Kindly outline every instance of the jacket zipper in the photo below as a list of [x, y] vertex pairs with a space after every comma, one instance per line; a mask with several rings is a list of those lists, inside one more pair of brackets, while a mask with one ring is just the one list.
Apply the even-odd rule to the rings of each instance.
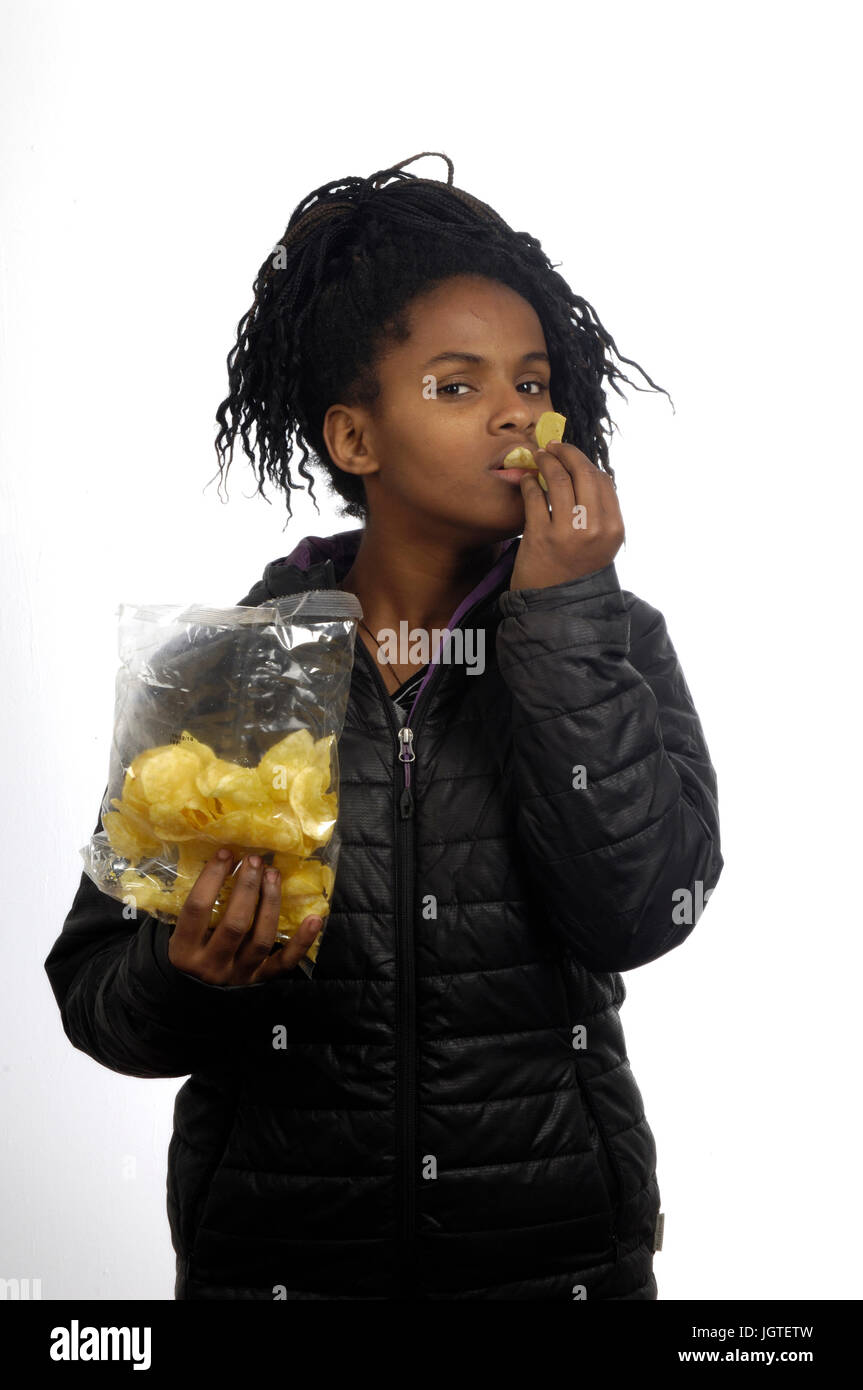
[[[383, 697], [390, 725], [395, 735], [397, 763], [404, 769], [400, 790], [397, 765], [394, 807], [395, 837], [398, 849], [396, 861], [397, 1025], [397, 1095], [401, 1095], [401, 1162], [398, 1166], [400, 1181], [400, 1233], [402, 1252], [402, 1297], [409, 1297], [415, 1281], [414, 1254], [417, 1166], [415, 961], [412, 908], [415, 870], [414, 839], [414, 796], [410, 781], [410, 763], [415, 761], [414, 742], [420, 714], [427, 701], [437, 667], [433, 670], [426, 687], [418, 696], [408, 716], [414, 718], [414, 726], [400, 726], [393, 708], [393, 703], [374, 658], [360, 640], [364, 659], [371, 665]], [[488, 601], [486, 595], [464, 614], [457, 627]]]
[[[399, 1233], [401, 1248], [401, 1296], [408, 1297], [413, 1281], [413, 1243], [415, 1231], [416, 1129], [416, 1075], [415, 965], [411, 907], [414, 872], [413, 798], [407, 768], [405, 785], [400, 790], [397, 766], [394, 805], [394, 834], [397, 850], [396, 856], [397, 1064], [397, 1110], [401, 1153], [397, 1168], [399, 1179]], [[380, 686], [389, 723], [395, 736], [397, 763], [402, 761], [403, 747], [408, 746], [408, 760], [415, 760], [412, 748], [413, 730], [403, 730], [398, 724], [391, 698], [375, 661], [361, 641], [360, 647]], [[418, 705], [425, 703], [426, 689]]]

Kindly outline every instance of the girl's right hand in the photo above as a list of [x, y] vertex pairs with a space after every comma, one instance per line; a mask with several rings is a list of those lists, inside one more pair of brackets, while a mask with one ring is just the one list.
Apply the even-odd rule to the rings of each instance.
[[218, 893], [235, 864], [232, 852], [222, 859], [217, 853], [202, 869], [180, 912], [168, 945], [168, 958], [176, 968], [204, 982], [217, 985], [245, 985], [263, 982], [294, 969], [321, 929], [321, 917], [307, 917], [293, 937], [273, 952], [281, 907], [280, 876], [277, 870], [266, 869], [258, 855], [247, 856], [241, 865], [229, 901], [219, 922], [212, 925], [212, 913]]

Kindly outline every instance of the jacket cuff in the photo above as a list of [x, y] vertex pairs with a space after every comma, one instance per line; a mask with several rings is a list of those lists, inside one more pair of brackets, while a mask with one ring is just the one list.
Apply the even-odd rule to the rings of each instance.
[[620, 611], [624, 608], [621, 589], [614, 561], [599, 570], [555, 585], [540, 588], [504, 589], [498, 597], [499, 611], [503, 617], [521, 614], [529, 609], [540, 607], [546, 610], [570, 605], [587, 600], [617, 595], [620, 603]]
[[243, 985], [222, 985], [206, 982], [181, 970], [172, 963], [168, 955], [168, 946], [173, 925], [147, 915], [135, 934], [132, 965], [136, 989], [155, 1007], [164, 1006], [165, 1001], [180, 1006], [183, 1013], [190, 1013], [200, 1018], [224, 1019], [225, 1013], [233, 1001], [245, 1000], [252, 992], [265, 988], [266, 982]]
[[601, 647], [608, 654], [616, 653], [626, 659], [630, 649], [630, 615], [615, 567], [612, 562], [600, 570], [559, 584], [542, 588], [505, 591], [497, 598], [502, 619], [497, 631], [496, 643], [501, 670], [548, 656], [552, 652]]

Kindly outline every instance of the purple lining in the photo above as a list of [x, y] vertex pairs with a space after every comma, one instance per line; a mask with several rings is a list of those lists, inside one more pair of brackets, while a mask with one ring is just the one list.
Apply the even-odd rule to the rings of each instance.
[[[359, 527], [326, 537], [310, 536], [303, 539], [292, 552], [280, 562], [306, 570], [316, 563], [331, 559], [338, 580], [346, 573], [357, 552], [365, 528]], [[522, 538], [514, 537], [507, 541], [497, 562], [461, 603], [447, 623], [447, 631], [452, 630], [466, 612], [492, 590], [512, 562], [512, 550]], [[442, 643], [435, 652], [425, 676], [419, 687], [405, 722], [405, 727], [409, 727], [418, 701], [427, 683], [437, 668], [437, 661]], [[410, 786], [410, 762], [403, 759], [405, 767], [405, 785]]]
[[[512, 559], [511, 550], [520, 538], [511, 538], [505, 545], [503, 551], [495, 564], [480, 583], [463, 600], [447, 623], [447, 630], [452, 630], [458, 623], [462, 615], [493, 589]], [[429, 665], [429, 669], [419, 687], [406, 720], [406, 727], [410, 725], [417, 702], [426, 684], [434, 672], [440, 650], [440, 646], [434, 654]]]
[[364, 528], [359, 527], [326, 537], [310, 536], [303, 539], [290, 554], [282, 559], [279, 563], [295, 566], [304, 570], [310, 568], [313, 564], [331, 559], [338, 579], [340, 579], [350, 566], [343, 563], [347, 561], [352, 561], [355, 557]]

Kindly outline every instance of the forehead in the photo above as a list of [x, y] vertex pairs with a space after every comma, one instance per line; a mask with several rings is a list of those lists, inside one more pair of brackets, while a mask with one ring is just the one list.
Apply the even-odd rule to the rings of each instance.
[[452, 278], [417, 297], [408, 308], [406, 316], [410, 330], [409, 340], [398, 346], [407, 358], [424, 361], [443, 352], [458, 351], [515, 360], [530, 351], [544, 352], [546, 346], [540, 321], [532, 305], [512, 288], [495, 281], [475, 276], [461, 276]]

